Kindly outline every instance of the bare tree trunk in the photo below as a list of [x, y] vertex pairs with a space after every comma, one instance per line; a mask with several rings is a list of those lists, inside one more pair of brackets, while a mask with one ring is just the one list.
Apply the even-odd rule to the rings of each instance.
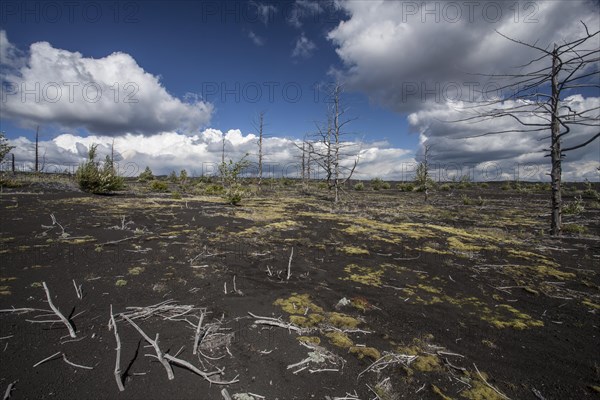
[[15, 157], [14, 153], [10, 154], [12, 155], [12, 174], [15, 175]]
[[424, 154], [424, 167], [425, 171], [424, 172], [425, 182], [424, 187], [425, 201], [426, 203], [428, 202], [428, 198], [429, 192], [428, 194], [429, 184], [429, 153], [430, 147], [429, 145], [425, 145]]
[[333, 128], [335, 144], [334, 151], [334, 174], [335, 196], [334, 202], [337, 203], [339, 200], [340, 171], [340, 120], [339, 122], [340, 111], [339, 107], [340, 95], [341, 90], [340, 86], [336, 85], [334, 96], [334, 115]]
[[551, 172], [552, 197], [551, 206], [551, 235], [560, 235], [562, 227], [562, 214], [561, 175], [562, 171], [561, 162], [561, 141], [560, 134], [559, 105], [558, 74], [560, 70], [560, 60], [557, 53], [556, 43], [552, 55], [552, 75], [551, 80], [552, 88], [551, 111], [551, 141], [552, 143], [550, 151], [552, 167]]
[[[221, 167], [224, 168], [225, 162], [225, 139], [223, 136], [222, 143], [222, 152], [221, 163]], [[224, 186], [225, 179], [224, 181], [224, 177], [222, 171], [221, 172], [221, 182]], [[221, 168], [220, 169], [221, 171]]]
[[39, 146], [38, 147], [39, 141], [39, 124], [36, 129], [35, 148], [35, 172], [38, 172], [39, 170], [39, 150], [38, 152]]
[[111, 146], [111, 163], [114, 167], [114, 138], [113, 138]]
[[263, 170], [263, 130], [264, 112], [259, 113], [259, 140], [258, 169], [258, 187], [260, 188], [262, 182]]

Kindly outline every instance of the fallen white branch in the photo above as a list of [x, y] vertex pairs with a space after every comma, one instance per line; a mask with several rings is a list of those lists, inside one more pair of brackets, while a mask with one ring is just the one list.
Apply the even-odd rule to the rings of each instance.
[[196, 355], [200, 339], [200, 335], [202, 324], [205, 315], [206, 314], [202, 313], [199, 320], [196, 330], [194, 340], [193, 350], [193, 354]]
[[48, 288], [45, 282], [42, 282], [46, 294], [49, 306], [65, 325], [68, 328], [70, 336], [73, 338], [77, 338], [73, 327], [71, 324], [63, 314], [56, 308], [52, 302], [50, 293]]
[[227, 390], [224, 387], [221, 392], [221, 394], [224, 400], [232, 400], [232, 399], [229, 394]]
[[287, 271], [287, 276], [286, 280], [289, 280], [291, 276], [291, 265], [293, 257], [294, 248], [292, 246], [289, 259]]
[[33, 364], [33, 368], [34, 368], [42, 364], [55, 358], [61, 354], [61, 352], [58, 352], [40, 361], [34, 365]]
[[74, 279], [73, 280], [73, 284], [75, 288], [76, 292], [76, 294], [79, 300], [83, 299], [82, 298], [82, 291], [81, 286], [83, 285], [77, 285]]
[[63, 359], [66, 363], [74, 367], [90, 370], [93, 370], [93, 367], [90, 367], [77, 364], [72, 362], [67, 359], [65, 354], [63, 353], [62, 352]]
[[141, 328], [130, 319], [126, 316], [124, 314], [120, 314], [122, 318], [123, 318], [133, 326], [143, 337], [147, 342], [153, 346], [157, 355], [157, 358], [164, 367], [166, 371], [169, 380], [173, 380], [174, 378], [173, 372], [171, 367], [169, 363], [165, 359], [162, 352], [159, 347], [158, 340], [159, 342], [159, 335], [157, 332], [155, 340], [150, 339]]
[[114, 331], [113, 331], [116, 341], [117, 346], [116, 349], [116, 357], [114, 373], [115, 378], [119, 391], [125, 391], [123, 384], [121, 376], [120, 362], [121, 354], [121, 344], [117, 329], [116, 321], [115, 321], [113, 313], [112, 304], [110, 306], [110, 318], [112, 327]]
[[237, 376], [233, 379], [229, 381], [225, 381], [215, 380], [209, 377], [216, 374], [219, 374], [223, 371], [216, 371], [208, 373], [200, 370], [196, 367], [190, 363], [184, 360], [175, 357], [165, 353], [164, 358], [174, 363], [184, 367], [197, 374], [205, 379], [209, 382], [213, 384], [223, 385], [227, 385], [239, 382], [239, 379], [237, 379]]
[[7, 400], [11, 397], [11, 393], [14, 389], [15, 384], [19, 381], [18, 380], [14, 380], [16, 381], [11, 382], [8, 386], [3, 397], [3, 400]]
[[480, 378], [484, 383], [498, 394], [503, 398], [507, 400], [510, 400], [510, 398], [505, 395], [496, 388], [489, 383], [487, 381], [480, 372], [477, 367], [475, 363], [473, 363], [474, 367]]

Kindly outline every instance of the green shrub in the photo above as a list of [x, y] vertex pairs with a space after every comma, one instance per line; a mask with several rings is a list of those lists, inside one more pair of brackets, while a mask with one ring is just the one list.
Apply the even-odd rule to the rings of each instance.
[[414, 189], [414, 184], [410, 183], [401, 183], [397, 185], [397, 189], [403, 192], [412, 192]]
[[6, 178], [2, 176], [0, 176], [0, 187], [11, 188], [18, 188], [23, 186], [22, 183], [14, 179]]
[[489, 184], [485, 182], [482, 183], [481, 182], [479, 186], [482, 188], [488, 188], [489, 186]]
[[373, 190], [379, 190], [382, 188], [383, 182], [380, 178], [375, 178], [371, 180], [371, 186]]
[[181, 185], [186, 185], [188, 182], [188, 174], [186, 170], [184, 169], [180, 171], [179, 181]]
[[240, 203], [243, 197], [247, 195], [247, 191], [242, 186], [240, 180], [240, 175], [244, 169], [248, 167], [250, 163], [245, 158], [249, 155], [247, 154], [235, 163], [231, 160], [227, 163], [223, 162], [220, 166], [220, 173], [225, 185], [225, 192], [222, 196], [229, 204], [236, 205]]
[[173, 183], [177, 183], [178, 182], [178, 178], [176, 173], [177, 172], [173, 171], [169, 174], [168, 179], [169, 181]]
[[587, 228], [584, 226], [576, 224], [563, 224], [562, 227], [562, 231], [568, 233], [574, 233], [581, 234], [587, 232]]
[[563, 209], [563, 213], [569, 215], [567, 214], [576, 215], [582, 213], [585, 209], [582, 198], [580, 195], [579, 197], [575, 197], [575, 201], [573, 202], [569, 202], [564, 204]]
[[463, 195], [462, 194], [461, 199], [464, 205], [473, 205], [475, 204], [480, 206], [484, 206], [485, 204], [485, 200], [480, 196], [479, 195], [477, 199], [472, 199], [467, 196], [467, 195]]
[[122, 189], [124, 188], [124, 182], [123, 178], [118, 176], [115, 170], [112, 162], [108, 155], [101, 169], [99, 163], [95, 161], [97, 145], [92, 143], [88, 152], [88, 160], [84, 163], [80, 165], [76, 172], [76, 179], [81, 190], [86, 192], [98, 194], [103, 194]]
[[385, 190], [389, 190], [391, 187], [390, 183], [386, 182], [383, 182], [381, 186], [381, 189]]
[[511, 190], [512, 188], [511, 184], [509, 183], [511, 182], [506, 182], [501, 186], [501, 190], [507, 191], [505, 190]]
[[458, 185], [456, 186], [460, 189], [470, 188], [472, 185], [471, 179], [469, 175], [463, 175], [460, 179]]
[[452, 187], [450, 184], [442, 184], [439, 188], [439, 190], [444, 191], [450, 191]]
[[365, 183], [360, 182], [354, 185], [354, 190], [359, 191], [363, 191], [365, 187], [364, 184]]
[[172, 198], [177, 200], [182, 199], [182, 196], [180, 192], [176, 191], [172, 192]]
[[222, 195], [225, 191], [223, 186], [219, 184], [208, 184], [204, 189], [205, 194], [210, 195]]
[[592, 184], [590, 181], [586, 180], [585, 184], [585, 188], [583, 193], [588, 197], [591, 197], [593, 200], [600, 201], [600, 193], [594, 189]]
[[154, 180], [150, 183], [149, 187], [151, 191], [156, 192], [165, 193], [163, 192], [168, 192], [169, 188], [167, 183], [163, 181], [155, 180]]
[[147, 165], [145, 169], [138, 177], [138, 181], [141, 182], [148, 182], [153, 180], [154, 178], [153, 172], [151, 170]]
[[317, 186], [320, 189], [327, 189], [328, 187], [327, 183], [325, 182], [319, 182]]

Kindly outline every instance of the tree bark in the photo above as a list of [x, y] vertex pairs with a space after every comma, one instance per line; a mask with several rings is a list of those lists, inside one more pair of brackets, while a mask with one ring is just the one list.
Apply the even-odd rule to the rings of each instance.
[[39, 170], [39, 150], [38, 152], [39, 146], [38, 147], [39, 139], [39, 127], [38, 125], [36, 129], [35, 148], [35, 172], [38, 172]]
[[561, 68], [556, 43], [552, 55], [552, 76], [551, 81], [552, 85], [551, 114], [551, 161], [552, 165], [551, 172], [552, 197], [551, 202], [551, 235], [560, 235], [562, 227], [562, 211], [561, 178], [562, 169], [561, 162], [561, 140], [560, 135], [559, 104], [558, 74]]

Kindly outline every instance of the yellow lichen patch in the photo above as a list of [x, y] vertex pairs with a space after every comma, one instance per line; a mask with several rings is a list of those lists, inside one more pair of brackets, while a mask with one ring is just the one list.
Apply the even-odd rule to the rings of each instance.
[[335, 346], [343, 348], [349, 348], [353, 346], [354, 344], [352, 340], [344, 333], [342, 332], [335, 331], [333, 332], [329, 332], [324, 335], [329, 338], [330, 343], [334, 345]]
[[315, 336], [300, 336], [296, 338], [299, 341], [307, 344], [311, 344], [318, 345], [321, 343], [321, 339], [319, 337]]
[[356, 264], [349, 264], [343, 269], [349, 276], [341, 279], [345, 280], [349, 280], [366, 285], [378, 287], [381, 286], [381, 278], [383, 274], [385, 269], [383, 268], [376, 270], [373, 268], [360, 266]]
[[484, 311], [485, 315], [481, 316], [481, 319], [488, 322], [498, 328], [505, 328], [509, 327], [520, 330], [529, 328], [530, 327], [541, 327], [545, 325], [542, 321], [534, 319], [529, 315], [520, 311], [509, 305], [505, 304], [501, 304], [496, 308], [507, 311], [511, 314], [507, 317], [500, 314], [507, 314], [505, 313], [492, 313], [490, 309]]
[[507, 249], [507, 253], [511, 256], [515, 258], [519, 258], [528, 261], [542, 264], [553, 267], [557, 267], [560, 265], [554, 261], [546, 256], [528, 251], [512, 249]]
[[351, 299], [351, 303], [353, 307], [363, 312], [365, 312], [369, 310], [373, 307], [367, 299], [361, 296], [356, 296]]
[[556, 279], [563, 280], [574, 278], [576, 275], [570, 272], [564, 272], [559, 270], [555, 267], [549, 265], [527, 266], [514, 265], [512, 266], [507, 266], [503, 269], [507, 272], [516, 276], [521, 277], [529, 278], [536, 275], [540, 277], [551, 277]]
[[10, 286], [0, 286], [0, 295], [11, 295], [11, 293]]
[[128, 280], [120, 279], [115, 282], [115, 284], [116, 286], [121, 287], [126, 286], [128, 282], [126, 281]]
[[470, 380], [470, 388], [461, 392], [460, 395], [462, 397], [471, 400], [503, 400], [506, 398], [501, 396], [493, 389], [484, 382], [478, 376], [478, 378]]
[[429, 293], [438, 294], [442, 293], [441, 290], [434, 287], [422, 284], [419, 284], [416, 286], [420, 289], [425, 291]]
[[368, 255], [370, 254], [368, 250], [363, 248], [352, 246], [344, 246], [340, 249], [345, 253], [351, 255]]
[[262, 226], [256, 226], [248, 228], [236, 234], [242, 236], [246, 236], [275, 231], [282, 231], [291, 229], [299, 226], [298, 222], [291, 220], [285, 220], [287, 221], [274, 222], [261, 227]]
[[434, 371], [440, 368], [441, 364], [438, 357], [434, 355], [424, 354], [426, 355], [419, 355], [417, 359], [411, 363], [411, 367], [418, 371], [423, 372], [429, 372]]
[[327, 314], [327, 321], [336, 327], [343, 329], [353, 329], [357, 328], [360, 323], [359, 319], [354, 318], [342, 313], [332, 312]]
[[431, 387], [432, 392], [437, 395], [440, 399], [445, 400], [451, 400], [453, 399], [449, 397], [444, 394], [437, 386], [432, 384]]
[[461, 238], [454, 236], [447, 238], [448, 247], [452, 250], [460, 252], [477, 252], [483, 250], [495, 250], [499, 247], [490, 244], [484, 245], [474, 244], [472, 239], [466, 238]]
[[593, 302], [589, 300], [583, 300], [582, 303], [584, 305], [597, 310], [600, 309], [600, 305]]
[[290, 316], [290, 322], [301, 327], [313, 327], [319, 324], [325, 319], [322, 315], [318, 314], [310, 314], [306, 316], [294, 315]]
[[135, 276], [139, 275], [146, 269], [143, 267], [133, 267], [128, 269], [128, 273]]
[[83, 236], [85, 237], [80, 237], [72, 239], [68, 239], [68, 238], [60, 240], [64, 243], [73, 244], [81, 244], [88, 243], [96, 241], [97, 240], [93, 237], [89, 236]]
[[359, 359], [363, 359], [363, 358], [367, 357], [373, 360], [373, 361], [377, 360], [382, 357], [381, 356], [380, 352], [375, 348], [371, 347], [359, 346], [352, 346], [349, 350], [351, 354], [356, 354]]
[[323, 309], [312, 302], [308, 294], [301, 294], [293, 293], [289, 298], [285, 299], [278, 299], [272, 304], [279, 306], [286, 312], [290, 314], [298, 314], [303, 315], [308, 312], [306, 310], [321, 314], [325, 311]]

